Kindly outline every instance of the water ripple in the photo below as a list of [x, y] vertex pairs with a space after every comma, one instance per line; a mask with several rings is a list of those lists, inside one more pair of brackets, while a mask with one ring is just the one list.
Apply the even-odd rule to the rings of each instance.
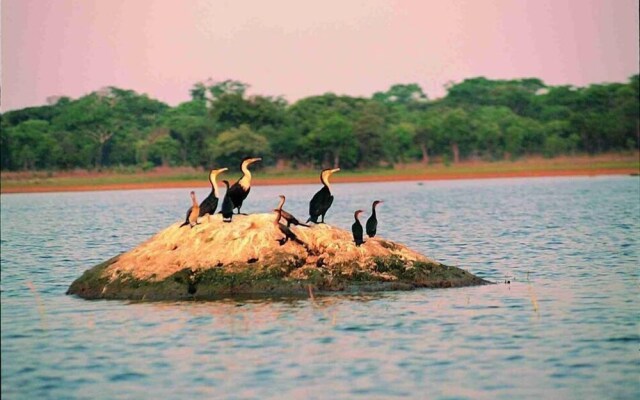
[[[639, 325], [637, 286], [640, 279], [640, 189], [636, 177], [513, 179], [470, 181], [334, 185], [336, 199], [327, 221], [349, 230], [354, 209], [367, 209], [375, 197], [386, 201], [379, 209], [380, 235], [402, 242], [444, 263], [461, 266], [499, 284], [481, 287], [334, 297], [275, 302], [263, 300], [242, 301], [145, 303], [112, 301], [87, 301], [63, 295], [70, 282], [91, 266], [131, 248], [184, 215], [186, 190], [2, 195], [1, 251], [2, 397], [13, 398], [277, 398], [462, 398], [485, 399], [538, 398], [640, 398]], [[291, 213], [303, 216], [317, 185], [295, 185], [279, 187], [255, 187], [245, 205], [247, 212], [266, 211], [277, 204], [277, 194], [286, 193]], [[204, 198], [207, 189], [200, 188], [197, 195]], [[137, 216], [136, 224], [129, 224], [131, 214]]]

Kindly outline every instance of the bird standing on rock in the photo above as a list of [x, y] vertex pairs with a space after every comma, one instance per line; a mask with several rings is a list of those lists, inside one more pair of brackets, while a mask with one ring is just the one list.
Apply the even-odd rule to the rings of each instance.
[[366, 223], [366, 232], [369, 237], [373, 238], [376, 234], [377, 229], [377, 225], [376, 206], [381, 203], [383, 203], [383, 202], [379, 200], [375, 200], [372, 204], [372, 214], [368, 219]]
[[324, 218], [326, 213], [332, 204], [335, 197], [331, 193], [329, 178], [333, 173], [340, 171], [339, 167], [334, 169], [324, 169], [321, 173], [320, 179], [324, 186], [311, 199], [309, 207], [309, 218], [306, 222], [318, 223], [318, 217], [322, 217], [321, 223], [324, 223]]
[[209, 174], [209, 180], [212, 188], [210, 194], [200, 203], [200, 207], [199, 216], [201, 217], [207, 214], [214, 215], [219, 201], [219, 193], [216, 179], [219, 174], [223, 172], [228, 170], [228, 168], [221, 168], [219, 169], [212, 169]]
[[280, 199], [281, 199], [279, 204], [277, 208], [273, 210], [276, 211], [280, 210], [281, 216], [281, 217], [285, 219], [287, 222], [287, 227], [290, 227], [291, 224], [296, 225], [307, 227], [309, 227], [309, 225], [304, 224], [300, 222], [291, 214], [282, 209], [283, 206], [286, 200], [285, 196], [283, 195], [279, 195]]
[[282, 217], [281, 210], [277, 209], [275, 211], [276, 217], [274, 221], [275, 227], [285, 236], [282, 238], [277, 240], [281, 246], [285, 244], [289, 239], [297, 243], [306, 247], [306, 244], [300, 240], [290, 228], [279, 222]]
[[186, 225], [190, 225], [191, 228], [197, 224], [197, 220], [199, 215], [200, 208], [196, 200], [195, 192], [191, 190], [190, 194], [192, 201], [192, 206], [187, 210], [185, 222], [180, 226], [180, 228]]
[[233, 212], [234, 206], [230, 197], [229, 180], [222, 180], [226, 187], [226, 192], [222, 202], [220, 214], [221, 212], [223, 219], [224, 222], [231, 222], [233, 216]]
[[359, 214], [363, 212], [363, 210], [357, 210], [354, 214], [355, 221], [352, 225], [352, 230], [354, 241], [357, 247], [364, 243], [363, 236], [363, 228], [361, 224], [358, 219]]
[[243, 174], [241, 178], [231, 186], [228, 192], [230, 194], [230, 198], [233, 204], [233, 209], [237, 208], [238, 212], [236, 213], [240, 214], [240, 210], [243, 202], [249, 194], [251, 187], [251, 180], [252, 176], [250, 171], [248, 168], [252, 163], [263, 160], [260, 158], [253, 158], [247, 157], [242, 161], [241, 168]]

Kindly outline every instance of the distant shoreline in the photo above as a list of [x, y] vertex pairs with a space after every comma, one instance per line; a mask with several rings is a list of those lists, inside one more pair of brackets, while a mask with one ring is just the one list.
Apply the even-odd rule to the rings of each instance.
[[[437, 171], [433, 172], [426, 169], [424, 173], [404, 173], [400, 170], [395, 170], [393, 174], [368, 174], [340, 176], [336, 174], [332, 180], [334, 184], [346, 183], [409, 181], [426, 181], [478, 179], [542, 177], [621, 175], [627, 175], [638, 174], [638, 168], [628, 167], [615, 167], [611, 168], [552, 169], [505, 171], [457, 171], [453, 169], [449, 171]], [[3, 183], [1, 189], [1, 194], [24, 193], [102, 191], [151, 189], [188, 188], [199, 188], [210, 187], [206, 179], [198, 180], [135, 182], [83, 184], [62, 184], [14, 183], [10, 185]], [[260, 177], [259, 173], [254, 176], [253, 185], [258, 186], [304, 184], [319, 183], [318, 176], [278, 177]]]

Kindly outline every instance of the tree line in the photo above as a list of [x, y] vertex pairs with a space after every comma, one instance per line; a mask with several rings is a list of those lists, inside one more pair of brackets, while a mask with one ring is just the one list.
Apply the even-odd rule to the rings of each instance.
[[338, 95], [331, 93], [303, 98], [291, 104], [279, 97], [246, 94], [249, 85], [239, 81], [197, 82], [190, 90], [191, 99], [174, 107], [131, 90], [108, 87], [79, 98], [59, 97], [48, 105], [5, 112], [1, 116], [1, 170], [41, 170], [114, 167], [195, 166], [234, 165], [245, 155], [260, 155], [265, 165], [356, 168], [419, 161], [427, 164], [436, 158], [447, 163], [456, 163], [463, 159], [502, 160], [531, 155], [555, 156], [565, 154], [638, 150], [640, 135], [640, 76], [634, 75], [625, 83], [594, 84], [586, 87], [545, 85], [540, 79], [494, 80], [479, 77], [448, 85], [446, 97], [431, 101], [418, 84], [398, 84], [369, 98]]

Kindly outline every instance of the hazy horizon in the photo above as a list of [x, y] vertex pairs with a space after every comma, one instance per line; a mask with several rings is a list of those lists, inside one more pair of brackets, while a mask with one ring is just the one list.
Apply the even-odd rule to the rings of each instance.
[[457, 0], [448, 2], [376, 1], [325, 2], [322, 6], [315, 4], [301, 5], [296, 1], [255, 2], [195, 1], [183, 4], [156, 0], [137, 1], [76, 1], [2, 0], [2, 112], [44, 104], [49, 96], [79, 97], [108, 85], [135, 90], [174, 106], [189, 99], [189, 90], [197, 81], [235, 79], [252, 85], [249, 93], [283, 97], [292, 102], [304, 97], [328, 92], [367, 97], [396, 83], [418, 83], [432, 100], [446, 94], [444, 85], [477, 76], [495, 79], [541, 78], [546, 84], [584, 86], [595, 83], [624, 82], [638, 71], [638, 0], [542, 1], [481, 1]]

